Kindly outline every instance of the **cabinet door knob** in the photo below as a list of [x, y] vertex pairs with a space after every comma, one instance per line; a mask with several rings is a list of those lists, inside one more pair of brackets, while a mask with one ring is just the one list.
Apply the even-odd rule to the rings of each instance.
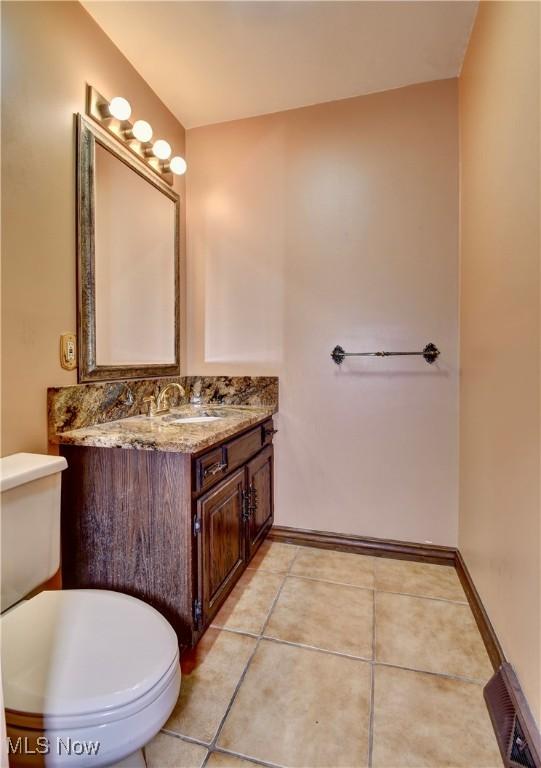
[[272, 427], [266, 427], [265, 426], [264, 431], [265, 436], [271, 436], [277, 433], [278, 431], [279, 430]]

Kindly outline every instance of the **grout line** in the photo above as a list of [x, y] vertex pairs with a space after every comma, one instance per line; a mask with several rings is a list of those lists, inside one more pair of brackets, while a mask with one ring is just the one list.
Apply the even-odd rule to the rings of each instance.
[[[374, 589], [373, 595], [372, 618], [373, 623], [372, 632], [372, 653], [371, 676], [370, 704], [369, 721], [368, 756], [368, 768], [372, 766], [373, 747], [374, 727], [374, 714], [375, 692], [375, 671], [376, 649], [376, 593]], [[374, 585], [376, 577], [376, 565], [374, 561]]]
[[367, 764], [368, 768], [372, 768], [373, 762], [374, 732], [374, 717], [375, 695], [375, 673], [376, 669], [375, 664], [372, 664], [370, 669], [371, 675], [371, 682], [370, 699], [369, 706], [370, 706], [369, 717], [368, 752], [368, 757]]
[[291, 572], [291, 570], [299, 554], [299, 550], [298, 548], [289, 565], [287, 570], [284, 575], [284, 578], [276, 596], [271, 606], [266, 619], [260, 632], [260, 639], [264, 634], [268, 624], [270, 620], [271, 615], [277, 603], [287, 579]]
[[217, 747], [215, 751], [222, 754], [236, 757], [242, 760], [247, 760], [262, 766], [265, 768], [288, 768], [279, 764], [266, 761], [226, 749], [222, 747]]
[[279, 764], [273, 763], [249, 756], [220, 747], [215, 747], [215, 749], [211, 751], [210, 747], [211, 743], [208, 743], [189, 736], [177, 734], [166, 729], [161, 729], [161, 732], [173, 738], [205, 748], [207, 752], [200, 768], [205, 768], [210, 758], [213, 751], [227, 755], [233, 756], [243, 760], [248, 760], [264, 767], [265, 768], [286, 768]]
[[205, 742], [199, 739], [184, 734], [180, 734], [165, 728], [161, 728], [161, 732], [172, 737], [200, 746], [204, 747], [208, 749], [210, 742]]
[[437, 672], [413, 667], [403, 666], [389, 662], [379, 661], [374, 661], [374, 665], [388, 668], [401, 670], [438, 677], [479, 686], [484, 686], [487, 681], [475, 678], [471, 678], [458, 675], [454, 675], [450, 673]]
[[370, 664], [373, 664], [372, 659], [368, 657], [358, 656], [344, 652], [327, 649], [303, 643], [291, 641], [267, 635], [262, 635], [261, 640], [278, 644], [290, 646], [323, 653], [330, 655]]
[[459, 605], [469, 605], [466, 598], [463, 600], [453, 600], [449, 598], [425, 595], [412, 592], [402, 592], [374, 587], [365, 586], [315, 577], [313, 576], [301, 575], [293, 573], [288, 573], [287, 577], [332, 584], [339, 586], [344, 586], [357, 589], [374, 591], [383, 593], [423, 599], [449, 603]]
[[217, 629], [221, 631], [225, 631], [249, 637], [256, 639], [261, 636], [257, 633], [251, 632], [247, 630], [243, 630], [213, 623], [209, 625], [209, 628]]
[[468, 603], [466, 599], [464, 601], [460, 600], [454, 600], [447, 598], [418, 594], [418, 593], [401, 592], [390, 590], [379, 589], [375, 589], [375, 591], [380, 593], [387, 594], [391, 594], [401, 596], [417, 598], [425, 600], [429, 600], [433, 601], [449, 603], [456, 605], [463, 605], [468, 606]]
[[298, 555], [298, 548], [291, 561], [287, 570], [284, 574], [281, 583], [268, 611], [267, 616], [259, 633], [253, 650], [236, 685], [235, 689], [224, 714], [219, 724], [213, 739], [209, 747], [209, 752], [214, 751], [226, 720], [236, 699], [241, 686], [246, 676], [252, 661], [258, 649], [264, 632], [268, 623], [273, 610], [280, 596], [288, 575], [295, 560]]
[[294, 573], [287, 573], [286, 575], [291, 578], [295, 578], [337, 585], [338, 586], [344, 586], [357, 589], [369, 590], [373, 591], [374, 587], [367, 586], [363, 586], [346, 582], [341, 581], [337, 581], [310, 576]]
[[[373, 616], [372, 639], [372, 661], [376, 661], [376, 591], [374, 587], [373, 596]], [[374, 560], [374, 571], [373, 575], [374, 579], [374, 586], [376, 582], [376, 564]]]
[[245, 678], [250, 665], [259, 646], [260, 640], [260, 635], [256, 640], [253, 650], [248, 659], [232, 694], [223, 716], [220, 721], [212, 741], [209, 746], [209, 750], [213, 750], [216, 746], [219, 737], [223, 728], [226, 719], [232, 707], [241, 686]]

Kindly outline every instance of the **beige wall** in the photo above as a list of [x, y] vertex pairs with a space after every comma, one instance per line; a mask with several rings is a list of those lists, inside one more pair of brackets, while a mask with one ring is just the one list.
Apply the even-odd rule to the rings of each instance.
[[[18, 451], [46, 451], [46, 387], [75, 383], [76, 373], [62, 370], [59, 363], [59, 334], [76, 329], [75, 176], [74, 113], [85, 111], [85, 83], [93, 85], [106, 96], [123, 95], [130, 100], [135, 114], [152, 122], [156, 136], [163, 135], [181, 155], [184, 151], [184, 129], [79, 4], [70, 2], [2, 2], [2, 413], [2, 455]], [[178, 193], [183, 193], [183, 180], [176, 182]]]
[[[276, 448], [276, 519], [279, 524], [452, 545], [457, 541], [457, 326], [458, 182], [456, 81], [450, 80], [187, 131], [188, 180], [188, 374], [278, 374], [280, 378], [280, 410]], [[431, 340], [443, 350], [438, 366], [430, 367], [421, 359], [356, 359], [337, 369], [329, 355], [337, 342], [349, 350], [418, 349]]]
[[517, 2], [483, 2], [480, 8], [460, 81], [461, 234], [460, 547], [509, 660], [514, 664], [537, 717], [541, 722], [540, 663], [541, 650], [540, 531], [540, 366], [539, 105], [539, 3]]

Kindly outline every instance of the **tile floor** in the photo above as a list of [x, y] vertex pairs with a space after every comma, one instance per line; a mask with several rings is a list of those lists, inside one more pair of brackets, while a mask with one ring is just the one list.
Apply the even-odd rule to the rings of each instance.
[[145, 749], [147, 768], [249, 768], [256, 765], [290, 768], [499, 768], [501, 761], [482, 694], [482, 686], [492, 674], [491, 665], [454, 568], [265, 542], [196, 648], [183, 656], [181, 693], [176, 707], [162, 732]]

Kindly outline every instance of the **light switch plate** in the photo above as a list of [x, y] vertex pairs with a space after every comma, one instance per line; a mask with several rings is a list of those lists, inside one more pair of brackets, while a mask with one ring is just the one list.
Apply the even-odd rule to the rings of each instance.
[[76, 335], [72, 333], [63, 333], [60, 338], [60, 360], [62, 368], [69, 370], [74, 370], [77, 366], [77, 356]]

